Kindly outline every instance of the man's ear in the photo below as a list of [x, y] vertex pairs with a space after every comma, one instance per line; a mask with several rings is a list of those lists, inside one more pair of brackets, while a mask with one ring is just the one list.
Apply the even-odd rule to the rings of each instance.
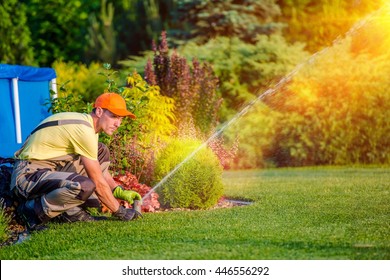
[[95, 110], [95, 112], [96, 116], [100, 118], [103, 114], [104, 113], [104, 109], [100, 107], [96, 107]]

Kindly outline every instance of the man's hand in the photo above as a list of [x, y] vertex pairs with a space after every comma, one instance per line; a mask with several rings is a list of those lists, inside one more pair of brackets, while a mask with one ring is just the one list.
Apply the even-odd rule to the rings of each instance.
[[130, 204], [134, 204], [134, 200], [142, 200], [142, 198], [140, 194], [134, 191], [128, 190], [122, 190], [124, 189], [120, 186], [117, 186], [113, 191], [113, 196], [116, 198], [121, 199], [126, 201]]
[[120, 206], [117, 212], [113, 213], [113, 215], [123, 221], [130, 221], [134, 219], [136, 219], [140, 217], [143, 218], [142, 214], [135, 210], [134, 209], [126, 208], [122, 206]]

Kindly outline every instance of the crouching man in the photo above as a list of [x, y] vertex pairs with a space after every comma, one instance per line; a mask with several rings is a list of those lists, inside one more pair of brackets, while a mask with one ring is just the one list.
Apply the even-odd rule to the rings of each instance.
[[125, 99], [116, 93], [104, 93], [97, 98], [91, 113], [87, 114], [73, 112], [59, 113], [48, 117], [37, 126], [28, 138], [21, 149], [15, 153], [16, 162], [12, 176], [11, 187], [20, 202], [17, 210], [18, 214], [29, 230], [40, 230], [46, 222], [56, 217], [64, 222], [91, 221], [96, 219], [85, 211], [85, 207], [98, 207], [103, 203], [119, 220], [128, 221], [138, 218], [141, 214], [133, 209], [125, 208], [119, 204], [117, 198], [125, 200], [131, 204], [136, 200], [141, 200], [141, 196], [137, 192], [125, 190], [118, 186], [108, 171], [109, 163], [109, 149], [103, 144], [98, 142], [98, 135], [101, 131], [111, 136], [120, 125], [124, 117], [136, 118], [134, 114], [127, 110]]

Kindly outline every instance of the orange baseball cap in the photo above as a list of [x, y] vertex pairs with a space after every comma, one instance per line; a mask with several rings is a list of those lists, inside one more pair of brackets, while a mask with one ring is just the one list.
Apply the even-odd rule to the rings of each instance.
[[133, 119], [137, 118], [134, 114], [127, 110], [126, 105], [126, 103], [123, 97], [118, 94], [114, 93], [104, 93], [97, 97], [97, 98], [94, 105], [95, 108], [98, 107], [109, 110], [109, 111], [118, 116], [124, 117], [127, 116]]

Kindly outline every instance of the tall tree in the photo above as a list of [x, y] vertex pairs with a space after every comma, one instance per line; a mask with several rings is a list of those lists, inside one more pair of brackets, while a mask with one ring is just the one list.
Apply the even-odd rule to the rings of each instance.
[[237, 37], [246, 42], [254, 42], [257, 34], [271, 34], [281, 29], [280, 24], [274, 22], [274, 18], [280, 14], [280, 9], [274, 0], [198, 0], [194, 1], [182, 0], [178, 0], [178, 17], [180, 26], [185, 25], [185, 29], [181, 33], [182, 37], [192, 38], [196, 38], [198, 42], [203, 43], [211, 39], [219, 36], [232, 37]]
[[171, 11], [174, 10], [176, 0], [123, 0], [115, 2], [115, 17], [114, 22], [118, 35], [117, 39], [118, 53], [118, 59], [125, 59], [130, 55], [137, 55], [141, 52], [150, 49], [152, 41], [157, 41], [161, 33], [164, 29], [168, 29], [171, 19]]
[[62, 59], [66, 61], [84, 61], [84, 53], [88, 45], [86, 42], [86, 36], [89, 24], [88, 18], [90, 13], [99, 9], [99, 2], [95, 1], [67, 0], [48, 0], [44, 1], [38, 0], [23, 0], [28, 7], [27, 12], [28, 19], [27, 23], [30, 29], [32, 36], [32, 42], [37, 60], [41, 66], [48, 66], [58, 59]]
[[101, 0], [100, 14], [97, 18], [95, 14], [90, 14], [90, 21], [89, 32], [88, 36], [90, 47], [87, 51], [87, 57], [89, 56], [91, 60], [97, 60], [112, 64], [116, 62], [116, 34], [113, 23], [114, 15], [114, 7], [113, 3], [107, 3], [107, 0]]
[[31, 46], [32, 45], [31, 34], [27, 24], [26, 9], [26, 5], [17, 0], [3, 0], [0, 6], [0, 62], [10, 64], [28, 64], [30, 65], [34, 64], [33, 50]]

